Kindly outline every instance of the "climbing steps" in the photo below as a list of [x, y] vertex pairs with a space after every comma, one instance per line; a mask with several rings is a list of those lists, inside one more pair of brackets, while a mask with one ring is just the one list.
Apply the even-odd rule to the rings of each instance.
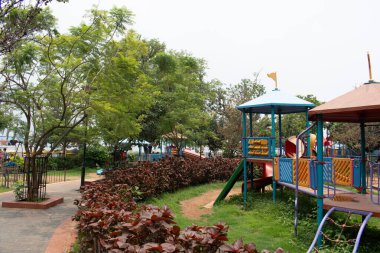
[[373, 214], [372, 212], [358, 211], [359, 210], [348, 209], [336, 207], [332, 207], [326, 214], [323, 218], [319, 226], [313, 241], [307, 252], [307, 253], [311, 253], [315, 247], [319, 237], [322, 236], [322, 229], [324, 224], [329, 217], [332, 212], [337, 211], [361, 215], [364, 217], [365, 215], [365, 218], [360, 226], [355, 242], [354, 248], [352, 252], [355, 253], [357, 252], [360, 242], [361, 237], [363, 233], [365, 227], [369, 220]]

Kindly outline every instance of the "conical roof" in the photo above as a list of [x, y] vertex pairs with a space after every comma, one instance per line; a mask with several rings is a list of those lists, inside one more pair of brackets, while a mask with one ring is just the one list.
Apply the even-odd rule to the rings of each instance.
[[283, 114], [292, 113], [304, 112], [316, 106], [314, 104], [307, 101], [291, 95], [285, 92], [278, 89], [275, 89], [263, 95], [238, 106], [237, 105], [237, 109], [244, 112], [249, 112], [267, 114], [271, 113], [273, 107], [275, 110], [275, 114], [279, 114], [279, 113]]
[[309, 111], [309, 120], [313, 121], [317, 120], [317, 115], [322, 115], [323, 121], [338, 122], [380, 122], [380, 83], [371, 82], [373, 83], [367, 83], [330, 101], [319, 106]]

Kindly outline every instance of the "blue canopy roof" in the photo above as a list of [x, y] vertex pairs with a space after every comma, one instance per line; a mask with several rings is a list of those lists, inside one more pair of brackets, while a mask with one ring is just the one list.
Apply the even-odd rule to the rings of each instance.
[[273, 107], [275, 110], [275, 114], [279, 114], [279, 113], [283, 114], [292, 113], [304, 112], [316, 106], [314, 104], [307, 101], [291, 95], [285, 92], [278, 89], [275, 89], [259, 97], [238, 106], [237, 105], [237, 109], [244, 112], [249, 112], [267, 114], [271, 114]]

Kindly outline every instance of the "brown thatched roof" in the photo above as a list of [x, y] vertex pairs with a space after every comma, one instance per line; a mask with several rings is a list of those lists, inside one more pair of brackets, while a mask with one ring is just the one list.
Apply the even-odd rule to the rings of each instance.
[[309, 120], [316, 121], [317, 119], [317, 115], [322, 115], [323, 121], [338, 122], [380, 122], [380, 83], [367, 83], [347, 93], [336, 98], [309, 111]]

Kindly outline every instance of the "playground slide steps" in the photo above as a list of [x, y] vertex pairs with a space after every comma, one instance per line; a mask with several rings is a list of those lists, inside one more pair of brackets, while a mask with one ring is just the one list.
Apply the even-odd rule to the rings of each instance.
[[365, 215], [365, 218], [360, 226], [355, 242], [354, 248], [352, 252], [355, 253], [357, 252], [360, 242], [361, 237], [363, 233], [365, 227], [369, 220], [373, 214], [372, 212], [359, 211], [357, 210], [342, 208], [336, 207], [332, 207], [326, 214], [323, 218], [318, 228], [315, 236], [313, 241], [308, 250], [307, 253], [311, 253], [314, 249], [319, 237], [322, 235], [322, 229], [325, 222], [328, 218], [332, 212], [337, 211], [362, 215], [364, 217]]

